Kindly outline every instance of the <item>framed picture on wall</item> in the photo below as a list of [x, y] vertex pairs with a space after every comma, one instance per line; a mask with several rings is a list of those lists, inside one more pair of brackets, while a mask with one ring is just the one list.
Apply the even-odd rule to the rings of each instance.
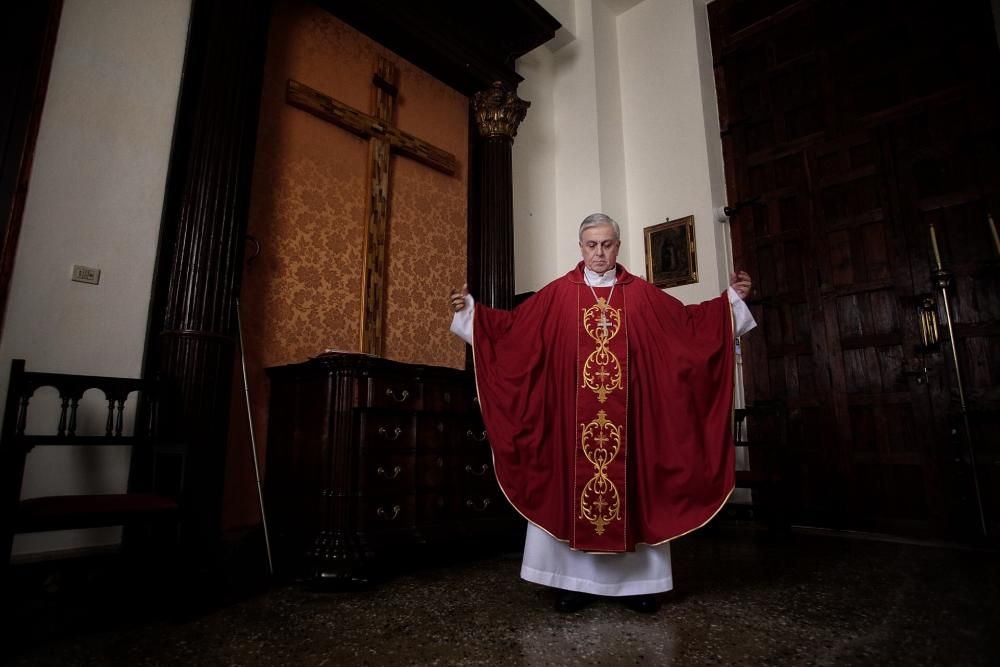
[[696, 247], [693, 215], [644, 228], [647, 280], [655, 286], [663, 288], [694, 283], [698, 282], [696, 259]]

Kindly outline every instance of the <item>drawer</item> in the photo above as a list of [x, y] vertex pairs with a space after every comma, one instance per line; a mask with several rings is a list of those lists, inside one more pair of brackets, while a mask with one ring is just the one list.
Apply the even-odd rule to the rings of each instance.
[[362, 449], [360, 454], [359, 483], [359, 493], [363, 496], [397, 495], [411, 493], [415, 487], [416, 469], [416, 456], [413, 450], [400, 450], [378, 447]]
[[431, 411], [461, 413], [467, 410], [468, 402], [471, 398], [461, 385], [451, 384], [441, 384], [430, 382], [424, 384], [422, 388], [423, 409]]
[[414, 495], [393, 495], [374, 498], [362, 498], [359, 502], [358, 532], [378, 535], [403, 531], [412, 531], [416, 520], [416, 504]]
[[481, 445], [464, 448], [456, 458], [458, 485], [462, 494], [474, 496], [478, 495], [499, 493], [491, 452], [488, 446]]
[[490, 481], [495, 479], [495, 473], [493, 467], [492, 459], [487, 456], [485, 457], [462, 457], [460, 460], [460, 469], [459, 473], [463, 479], [462, 485], [480, 485], [482, 480]]
[[506, 498], [494, 482], [491, 490], [464, 491], [460, 494], [458, 511], [464, 520], [474, 520], [488, 518], [504, 517], [509, 516], [511, 509]]
[[427, 452], [438, 452], [454, 449], [457, 444], [461, 442], [462, 428], [462, 421], [446, 414], [424, 412], [417, 414], [416, 439], [416, 444], [418, 451]]
[[426, 526], [446, 523], [452, 517], [452, 508], [445, 494], [441, 493], [425, 493], [416, 495], [417, 519], [417, 525], [422, 527]]
[[460, 438], [463, 448], [472, 445], [483, 443], [487, 443], [488, 439], [487, 433], [482, 424], [474, 421], [465, 420], [460, 428], [461, 433]]
[[454, 465], [454, 460], [449, 456], [442, 453], [422, 453], [418, 451], [416, 458], [416, 474], [415, 485], [418, 490], [441, 490], [448, 485], [452, 471], [450, 467]]
[[477, 476], [482, 476], [485, 471], [482, 470], [482, 465], [488, 465], [487, 470], [492, 470], [493, 459], [491, 448], [487, 442], [470, 442], [466, 441], [457, 452], [457, 458], [460, 463], [459, 467], [463, 469], [467, 466], [471, 466], [473, 469], [468, 472]]
[[445, 443], [453, 434], [454, 430], [453, 421], [445, 415], [434, 413], [422, 413], [417, 416], [417, 440], [418, 448], [425, 449], [438, 448], [441, 443]]
[[360, 421], [359, 426], [361, 447], [374, 448], [389, 447], [395, 449], [413, 449], [415, 441], [414, 424], [415, 418], [413, 414], [393, 411], [363, 410], [359, 412]]
[[422, 384], [415, 379], [399, 376], [390, 375], [384, 376], [369, 377], [367, 384], [367, 395], [362, 397], [362, 405], [370, 407], [394, 408], [404, 410], [417, 410], [422, 408]]

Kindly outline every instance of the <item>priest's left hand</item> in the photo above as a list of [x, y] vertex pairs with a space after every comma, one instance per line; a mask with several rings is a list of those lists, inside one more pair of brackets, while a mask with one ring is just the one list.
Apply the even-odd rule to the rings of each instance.
[[752, 282], [750, 276], [745, 271], [731, 272], [730, 279], [730, 285], [741, 299], [746, 299], [750, 293], [752, 288]]

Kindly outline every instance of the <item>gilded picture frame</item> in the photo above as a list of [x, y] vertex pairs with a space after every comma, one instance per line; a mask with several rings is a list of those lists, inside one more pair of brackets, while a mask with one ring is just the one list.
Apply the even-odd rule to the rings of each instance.
[[690, 215], [673, 221], [668, 219], [662, 223], [644, 228], [647, 280], [657, 287], [664, 288], [694, 283], [698, 282], [694, 220], [694, 216]]

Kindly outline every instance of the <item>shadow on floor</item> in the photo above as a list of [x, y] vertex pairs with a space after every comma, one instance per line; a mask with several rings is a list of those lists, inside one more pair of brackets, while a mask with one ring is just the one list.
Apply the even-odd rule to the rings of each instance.
[[44, 568], [16, 570], [17, 598], [6, 601], [15, 614], [4, 626], [12, 635], [3, 645], [11, 665], [530, 665], [575, 664], [626, 665], [996, 665], [1000, 649], [1000, 554], [989, 551], [841, 538], [795, 532], [786, 540], [773, 541], [751, 527], [731, 525], [679, 539], [672, 545], [675, 591], [664, 595], [661, 612], [652, 616], [637, 615], [615, 600], [603, 600], [571, 616], [552, 611], [552, 591], [519, 580], [520, 554], [508, 553], [466, 561], [444, 561], [399, 574], [363, 591], [319, 592], [291, 582], [274, 582], [215, 597], [215, 605], [194, 605], [179, 615], [162, 604], [166, 592], [147, 578], [116, 572], [112, 562], [74, 563], [44, 577]]

